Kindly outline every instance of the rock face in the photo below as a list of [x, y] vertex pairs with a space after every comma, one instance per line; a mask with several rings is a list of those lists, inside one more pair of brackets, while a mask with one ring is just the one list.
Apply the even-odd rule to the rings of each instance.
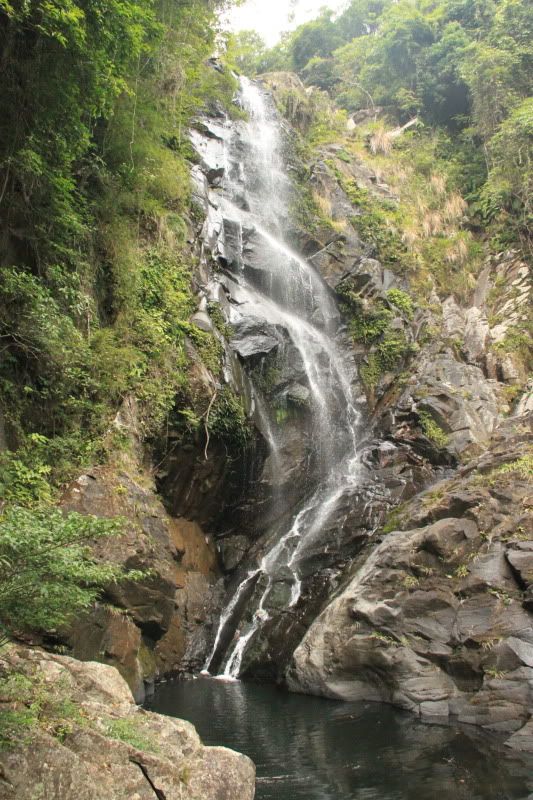
[[123, 535], [99, 542], [94, 551], [96, 559], [150, 572], [149, 577], [141, 582], [109, 586], [105, 598], [115, 609], [102, 605], [78, 621], [65, 638], [73, 656], [83, 660], [99, 660], [117, 667], [140, 702], [144, 700], [146, 684], [150, 685], [157, 677], [176, 670], [184, 655], [188, 641], [205, 623], [212, 590], [219, 574], [214, 544], [196, 523], [169, 515], [156, 493], [152, 475], [134, 458], [127, 457], [107, 466], [92, 469], [70, 485], [63, 496], [62, 505], [65, 509], [98, 516], [122, 518], [125, 522]]
[[[299, 565], [303, 580], [300, 600], [287, 608], [290, 576], [280, 574], [270, 596], [275, 607], [242, 661], [242, 674], [281, 681], [291, 654], [309, 628], [339, 601], [329, 602], [352, 577], [355, 566], [372, 565], [382, 549], [380, 529], [391, 509], [451, 474], [460, 464], [483, 455], [500, 434], [504, 413], [512, 410], [503, 397], [504, 390], [524, 382], [517, 359], [502, 356], [496, 346], [523, 319], [530, 291], [529, 276], [517, 253], [503, 253], [484, 267], [470, 298], [449, 297], [441, 304], [434, 293], [424, 307], [407, 314], [390, 302], [390, 289], [409, 293], [408, 282], [384, 267], [358, 233], [357, 188], [393, 203], [397, 200], [388, 187], [360, 158], [347, 159], [340, 146], [325, 144], [311, 164], [300, 164], [291, 127], [304, 132], [313, 116], [304, 89], [296, 76], [277, 74], [264, 76], [289, 124], [280, 123], [291, 173], [305, 174], [311, 193], [330, 221], [319, 219], [307, 227], [294, 220], [281, 221], [285, 240], [317, 270], [341, 305], [348, 291], [362, 311], [383, 307], [391, 313], [390, 326], [398, 341], [405, 343], [405, 356], [376, 376], [368, 392], [359, 447], [362, 468], [360, 487], [342, 499]], [[198, 458], [191, 473], [191, 453], [174, 454], [163, 468], [167, 474], [161, 485], [173, 512], [196, 518], [216, 539], [227, 590], [213, 595], [215, 619], [290, 519], [292, 511], [308, 496], [313, 473], [313, 437], [308, 424], [309, 389], [298, 353], [291, 346], [285, 322], [256, 305], [251, 315], [246, 283], [275, 298], [279, 290], [274, 243], [236, 211], [257, 211], [253, 167], [247, 191], [234, 192], [229, 205], [224, 199], [224, 180], [244, 171], [238, 162], [247, 147], [243, 123], [220, 120], [199, 122], [191, 138], [201, 164], [193, 169], [196, 200], [206, 213], [199, 236], [204, 244], [200, 291], [202, 308], [217, 304], [224, 314], [228, 379], [244, 399], [263, 441], [239, 468], [244, 480], [239, 497], [227, 489], [235, 483]], [[350, 351], [347, 332], [334, 314], [325, 319], [318, 308], [309, 307], [307, 317], [322, 326], [337, 328], [355, 382], [357, 369], [363, 374], [378, 349], [361, 342]], [[441, 693], [453, 693], [453, 669], [436, 668], [431, 660], [420, 667], [418, 653], [402, 666], [404, 674], [437, 674]], [[275, 408], [283, 434], [277, 461], [267, 456], [271, 444], [267, 422]], [[470, 528], [454, 530], [464, 511], [458, 500], [450, 513], [452, 536], [462, 541], [475, 536]], [[188, 667], [200, 666], [201, 636], [184, 660]], [[265, 588], [262, 578], [248, 585], [252, 609]], [[289, 484], [291, 503], [281, 508], [276, 491]], [[526, 542], [510, 556], [516, 564], [528, 562]], [[235, 149], [236, 161], [221, 158], [225, 142]], [[287, 248], [276, 259], [285, 267], [290, 256]], [[277, 220], [267, 218], [266, 225], [275, 231]], [[494, 283], [504, 287], [495, 301]], [[459, 614], [457, 599], [449, 614]], [[225, 177], [216, 172], [224, 161]], [[439, 591], [433, 600], [439, 610]], [[341, 405], [333, 413], [344, 414]]]
[[31, 745], [27, 741], [27, 735], [0, 750], [0, 799], [5, 800], [121, 800], [151, 800], [155, 797], [167, 800], [253, 800], [255, 792], [255, 768], [248, 758], [224, 748], [203, 746], [193, 726], [186, 722], [140, 710], [135, 705], [129, 687], [114, 668], [96, 663], [82, 663], [70, 658], [33, 651], [19, 649], [10, 651], [0, 662], [2, 674], [14, 670], [28, 676], [37, 683], [49, 706], [57, 702], [80, 709], [74, 721], [61, 721], [61, 727], [50, 724], [31, 729]]
[[531, 417], [517, 417], [501, 425], [492, 438], [489, 451], [460, 470], [457, 477], [439, 482], [396, 512], [399, 529], [391, 532], [356, 564], [346, 586], [315, 621], [294, 654], [288, 683], [292, 689], [350, 700], [361, 699], [389, 702], [425, 717], [453, 718], [507, 734], [509, 747], [531, 749], [530, 718], [533, 712], [533, 641], [531, 583], [533, 577], [531, 456], [533, 437]]
[[407, 386], [395, 404], [395, 421], [397, 425], [407, 421], [414, 411], [420, 418], [420, 412], [430, 415], [447, 437], [443, 448], [452, 458], [463, 457], [480, 452], [488, 446], [493, 431], [500, 418], [499, 404], [495, 382], [487, 380], [481, 369], [456, 359], [450, 349], [430, 347], [418, 359]]

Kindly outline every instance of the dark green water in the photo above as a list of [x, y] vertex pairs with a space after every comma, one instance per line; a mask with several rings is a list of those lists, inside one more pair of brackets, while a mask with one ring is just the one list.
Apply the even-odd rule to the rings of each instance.
[[496, 741], [467, 726], [459, 728], [422, 724], [412, 717], [387, 706], [361, 703], [349, 704], [290, 694], [271, 687], [236, 682], [230, 683], [200, 678], [194, 681], [168, 683], [158, 687], [150, 709], [188, 720], [195, 725], [205, 744], [226, 746], [247, 754], [257, 765], [257, 800], [525, 800], [533, 795], [533, 760], [514, 755]]

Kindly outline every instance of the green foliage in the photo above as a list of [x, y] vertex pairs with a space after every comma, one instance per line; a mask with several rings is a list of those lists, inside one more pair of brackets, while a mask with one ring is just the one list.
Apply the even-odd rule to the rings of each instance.
[[516, 96], [513, 86], [513, 76], [518, 64], [514, 53], [491, 45], [484, 42], [478, 42], [471, 45], [468, 52], [468, 57], [463, 65], [463, 75], [470, 88], [473, 100], [473, 118], [477, 128], [484, 138], [490, 138], [496, 131], [516, 102]]
[[48, 441], [45, 437], [34, 434], [27, 437], [23, 447], [15, 454], [8, 451], [0, 453], [0, 498], [3, 502], [16, 504], [30, 507], [51, 501], [52, 495], [49, 481], [51, 466], [45, 463], [37, 454]]
[[390, 512], [385, 523], [381, 529], [381, 534], [388, 534], [394, 531], [402, 530], [402, 526], [403, 518], [402, 516], [403, 506], [399, 506]]
[[21, 446], [15, 451], [3, 451], [0, 455], [0, 501], [28, 507], [49, 503], [55, 499], [57, 494], [57, 487], [65, 483], [71, 476], [73, 464], [88, 465], [98, 457], [98, 447], [96, 442], [89, 439], [83, 432], [77, 431], [64, 436], [46, 437], [39, 434], [30, 434], [24, 438]]
[[49, 631], [65, 625], [75, 616], [92, 605], [107, 585], [120, 580], [139, 580], [143, 575], [137, 571], [125, 572], [118, 567], [96, 563], [89, 553], [88, 545], [98, 539], [119, 534], [122, 529], [122, 521], [96, 518], [73, 513], [65, 515], [56, 508], [36, 508], [31, 510], [9, 505], [0, 516], [0, 566], [2, 577], [0, 588], [0, 621], [4, 630], [10, 633], [36, 629]]
[[221, 389], [218, 394], [209, 416], [208, 427], [210, 432], [213, 437], [233, 448], [240, 449], [246, 446], [250, 439], [250, 424], [246, 416], [242, 401], [231, 388], [226, 386]]
[[[3, 676], [0, 680], [0, 692], [3, 702], [0, 712], [0, 750], [4, 750], [16, 743], [30, 743], [32, 731], [38, 723], [38, 717], [37, 708], [31, 701], [32, 682], [25, 676], [19, 673]], [[6, 701], [13, 704], [17, 701], [17, 706], [7, 705]], [[26, 707], [21, 708], [19, 704], [27, 704]]]
[[378, 343], [386, 333], [393, 318], [392, 312], [382, 304], [380, 303], [376, 306], [366, 310], [361, 303], [356, 313], [350, 321], [350, 330], [356, 341], [369, 345]]
[[491, 474], [494, 475], [517, 475], [522, 479], [531, 482], [533, 481], [533, 453], [527, 453], [526, 455], [512, 462], [509, 462], [495, 469]]
[[213, 333], [206, 332], [195, 326], [191, 325], [188, 329], [189, 336], [195, 345], [200, 355], [203, 364], [216, 376], [221, 372], [222, 367], [224, 350], [222, 344]]
[[485, 219], [490, 220], [496, 219], [500, 226], [511, 225], [526, 239], [530, 237], [533, 229], [533, 98], [528, 98], [519, 104], [502, 124], [490, 144], [490, 150], [492, 165], [487, 182], [481, 191], [479, 207]]
[[[377, 386], [383, 374], [390, 371], [399, 371], [413, 352], [413, 347], [407, 337], [405, 330], [392, 325], [395, 315], [382, 299], [372, 303], [363, 302], [351, 288], [348, 281], [336, 288], [341, 297], [341, 307], [347, 319], [350, 332], [355, 342], [364, 344], [370, 348], [370, 352], [360, 370], [361, 377], [366, 387], [371, 390]], [[406, 299], [410, 299], [404, 292], [399, 293], [400, 302], [404, 301], [409, 309]]]
[[414, 305], [412, 299], [406, 291], [393, 288], [387, 291], [386, 296], [390, 303], [395, 307], [400, 310], [407, 319], [412, 319], [414, 314]]
[[369, 638], [376, 641], [380, 645], [390, 647], [397, 647], [401, 646], [401, 643], [392, 637], [377, 630], [375, 630], [370, 633]]
[[524, 320], [518, 325], [514, 325], [509, 328], [501, 341], [494, 345], [494, 350], [499, 353], [511, 353], [516, 354], [529, 371], [533, 362], [533, 316], [530, 309], [528, 318]]
[[[418, 115], [423, 121], [449, 136], [447, 163], [460, 181], [457, 187], [470, 199], [472, 211], [481, 217], [482, 223], [494, 223], [501, 248], [518, 240], [527, 247], [531, 237], [531, 87], [533, 79], [533, 13], [527, 0], [440, 0], [429, 4], [423, 0], [352, 0], [335, 20], [327, 11], [298, 28], [283, 41], [284, 69], [291, 63], [306, 83], [326, 89], [337, 103], [349, 111], [384, 107], [393, 125]], [[268, 52], [261, 57], [269, 60]]]
[[337, 47], [342, 43], [342, 39], [336, 27], [331, 18], [331, 12], [325, 10], [320, 17], [299, 27], [291, 38], [290, 46], [293, 66], [297, 70], [303, 69], [313, 57], [329, 57]]
[[266, 44], [260, 35], [255, 30], [244, 30], [231, 35], [228, 39], [227, 44], [226, 59], [229, 64], [240, 73], [252, 77], [259, 72], [265, 71], [263, 68], [263, 60], [266, 54]]
[[[343, 150], [328, 158], [326, 163], [353, 204], [356, 214], [350, 220], [366, 244], [370, 246], [368, 254], [377, 256], [391, 271], [409, 277], [410, 289], [419, 304], [427, 303], [429, 291], [434, 287], [446, 296], [453, 292], [462, 297], [472, 289], [477, 271], [482, 263], [484, 249], [467, 228], [467, 203], [458, 189], [462, 182], [462, 152], [460, 161], [454, 153], [449, 135], [425, 130], [404, 134], [398, 143], [394, 138], [394, 154], [368, 151], [378, 143], [390, 141], [388, 132], [381, 123], [365, 123], [357, 134], [345, 135]], [[344, 149], [352, 160], [361, 160], [383, 175], [397, 199], [389, 199], [359, 185], [343, 167]]]
[[376, 353], [370, 353], [367, 358], [365, 363], [360, 367], [360, 376], [366, 388], [371, 391], [375, 389], [378, 385], [383, 373], [379, 358]]
[[40, 728], [61, 741], [76, 727], [83, 727], [86, 722], [79, 707], [70, 698], [62, 696], [66, 688], [61, 680], [53, 686], [49, 685], [42, 675], [28, 675], [21, 672], [14, 671], [4, 674], [0, 679], [0, 695], [2, 699], [2, 706], [0, 710], [0, 750], [6, 749], [16, 744], [30, 744], [35, 730]]
[[448, 445], [449, 441], [449, 437], [434, 419], [428, 411], [420, 410], [416, 413], [418, 413], [420, 424], [425, 435], [429, 439], [439, 448], [442, 449]]
[[233, 331], [231, 325], [227, 323], [223, 312], [219, 304], [213, 302], [208, 304], [208, 312], [209, 316], [219, 333], [226, 339], [230, 339]]
[[[68, 419], [78, 411], [73, 397], [88, 388], [82, 377], [89, 360], [89, 346], [71, 315], [61, 308], [54, 291], [46, 286], [36, 277], [20, 269], [6, 267], [1, 270], [0, 279], [2, 302], [0, 313], [0, 332], [4, 345], [4, 356], [0, 364], [0, 392], [8, 409], [8, 420], [17, 430], [21, 419], [46, 419], [54, 429], [59, 416]], [[46, 435], [50, 429], [42, 427], [41, 432]], [[16, 396], [20, 404], [13, 408]]]
[[317, 90], [313, 92], [311, 109], [312, 119], [307, 135], [307, 139], [310, 145], [314, 147], [330, 143], [336, 143], [342, 136], [346, 128], [346, 113], [332, 106], [326, 94]]
[[74, 264], [77, 256], [74, 240], [87, 231], [83, 205], [76, 186], [75, 164], [83, 159], [89, 150], [94, 120], [108, 114], [117, 96], [127, 88], [128, 74], [146, 49], [146, 42], [158, 32], [150, 0], [113, 0], [109, 3], [96, 0], [90, 3], [69, 0], [59, 8], [54, 4], [40, 1], [29, 4], [20, 0], [14, 0], [0, 9], [0, 20], [4, 34], [3, 51], [3, 78], [0, 98], [4, 112], [0, 126], [0, 160], [4, 201], [2, 208], [2, 227], [10, 234], [15, 231], [32, 245], [28, 255], [33, 263], [65, 258]]
[[324, 225], [327, 229], [331, 227], [331, 221], [325, 219], [322, 211], [318, 206], [308, 182], [308, 175], [305, 173], [299, 177], [294, 186], [291, 201], [290, 213], [293, 222], [304, 230], [317, 234]]
[[302, 71], [302, 76], [306, 84], [310, 86], [314, 86], [327, 91], [333, 90], [338, 81], [334, 68], [336, 62], [331, 58], [324, 58], [316, 56], [310, 59]]
[[106, 729], [106, 734], [111, 738], [128, 744], [139, 750], [152, 753], [159, 753], [159, 748], [157, 743], [153, 741], [151, 737], [147, 735], [143, 728], [141, 720], [132, 717], [116, 718], [109, 722]]
[[[237, 83], [229, 70], [215, 70], [207, 65], [218, 31], [216, 13], [224, 3], [196, 0], [153, 2], [149, 0], [70, 0], [62, 4], [14, 2], [0, 4], [1, 104], [5, 112], [0, 123], [0, 223], [2, 230], [2, 262], [0, 266], [0, 395], [7, 440], [12, 452], [2, 456], [0, 490], [4, 499], [25, 505], [49, 500], [55, 492], [45, 484], [60, 485], [81, 465], [103, 454], [102, 440], [126, 394], [138, 398], [144, 435], [155, 436], [179, 399], [188, 404], [188, 361], [184, 344], [195, 302], [191, 286], [192, 260], [187, 242], [191, 207], [189, 172], [190, 145], [185, 134], [192, 115], [215, 104], [230, 107]], [[218, 371], [216, 344], [198, 334], [210, 368]]]
[[400, 233], [402, 223], [400, 210], [392, 205], [384, 206], [366, 189], [359, 187], [353, 179], [345, 179], [338, 173], [342, 187], [357, 210], [357, 215], [352, 218], [352, 223], [365, 242], [374, 246], [376, 255], [386, 267], [397, 273], [405, 273], [413, 268], [413, 261]]
[[[102, 734], [102, 723], [86, 715], [82, 706], [69, 696], [69, 682], [66, 676], [52, 684], [31, 662], [25, 662], [22, 666], [25, 672], [14, 669], [4, 672], [0, 678], [0, 695], [2, 702], [0, 708], [0, 750], [8, 749], [19, 744], [30, 746], [36, 731], [42, 731], [62, 742], [67, 736], [80, 729], [92, 728]], [[153, 753], [161, 752], [158, 745], [144, 727], [141, 713], [134, 716], [104, 719], [104, 732], [109, 738], [126, 743], [138, 750]]]

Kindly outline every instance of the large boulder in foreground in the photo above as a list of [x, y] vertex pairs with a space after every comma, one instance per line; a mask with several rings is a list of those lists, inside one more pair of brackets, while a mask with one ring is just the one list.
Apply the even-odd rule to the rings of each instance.
[[[255, 769], [249, 758], [224, 748], [203, 746], [193, 726], [183, 721], [137, 709], [127, 684], [115, 668], [108, 666], [21, 648], [11, 648], [0, 661], [1, 682], [0, 711], [22, 714], [31, 701], [37, 699], [41, 709], [38, 721], [22, 730], [14, 730], [13, 741], [0, 750], [0, 800], [140, 800], [253, 800], [255, 792]], [[28, 702], [14, 700], [7, 687], [15, 674]]]

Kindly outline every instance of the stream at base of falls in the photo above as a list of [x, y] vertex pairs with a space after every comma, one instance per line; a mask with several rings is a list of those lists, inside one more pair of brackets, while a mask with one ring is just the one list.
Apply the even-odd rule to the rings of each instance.
[[346, 703], [287, 693], [272, 686], [200, 678], [192, 681], [172, 682], [158, 686], [150, 707], [154, 711], [187, 720], [194, 724], [205, 744], [228, 747], [248, 755], [257, 766], [256, 800], [436, 800], [531, 800], [533, 796], [533, 757], [522, 756], [506, 749], [496, 740], [470, 726], [446, 726], [423, 724], [408, 714], [384, 705], [365, 703]]

